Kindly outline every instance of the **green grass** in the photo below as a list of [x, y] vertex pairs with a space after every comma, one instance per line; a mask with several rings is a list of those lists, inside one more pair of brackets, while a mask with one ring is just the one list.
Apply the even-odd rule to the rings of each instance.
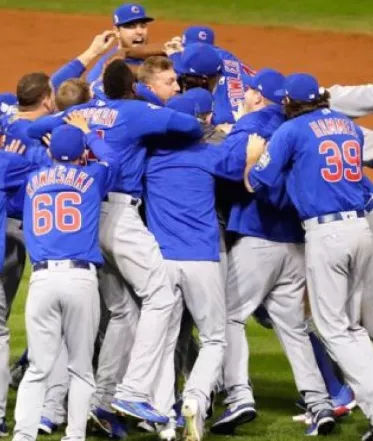
[[[251, 372], [259, 413], [257, 420], [238, 430], [235, 439], [239, 441], [297, 441], [304, 440], [304, 425], [292, 422], [292, 416], [298, 413], [294, 403], [298, 397], [293, 380], [289, 365], [273, 332], [264, 329], [251, 321], [246, 329], [250, 343], [252, 356], [250, 360]], [[19, 293], [14, 304], [10, 320], [11, 334], [11, 355], [12, 361], [21, 354], [25, 346], [23, 307], [26, 295], [28, 270]], [[330, 436], [330, 440], [348, 441], [360, 439], [360, 435], [367, 429], [367, 424], [360, 411], [355, 410], [352, 415], [344, 419], [337, 428], [336, 433]], [[12, 426], [13, 412], [15, 401], [15, 392], [11, 390], [8, 406], [8, 420]], [[146, 435], [133, 431], [130, 438], [135, 441], [145, 440], [154, 441], [158, 438], [153, 435]], [[227, 437], [206, 435], [206, 441], [223, 441], [228, 439]], [[40, 438], [55, 441], [60, 440], [63, 430], [52, 436]], [[94, 441], [101, 438], [91, 436], [87, 439]], [[217, 406], [216, 413], [221, 412], [221, 406]]]
[[[330, 1], [324, 0], [263, 0], [259, 1], [249, 0], [189, 0], [174, 2], [167, 0], [139, 0], [143, 5], [147, 7], [150, 13], [159, 18], [195, 21], [199, 23], [207, 22], [218, 23], [249, 23], [299, 26], [303, 27], [347, 30], [355, 30], [361, 32], [373, 32], [373, 11], [372, 0], [359, 0], [354, 2], [349, 0]], [[56, 11], [74, 13], [95, 13], [110, 14], [114, 8], [121, 4], [123, 0], [62, 0], [58, 1], [48, 0], [0, 0], [0, 7]]]

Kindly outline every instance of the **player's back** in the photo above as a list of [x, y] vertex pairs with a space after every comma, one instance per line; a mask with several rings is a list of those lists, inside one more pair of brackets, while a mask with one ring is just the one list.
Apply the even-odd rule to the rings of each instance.
[[304, 219], [334, 212], [364, 209], [364, 191], [362, 183], [362, 154], [363, 136], [361, 130], [352, 120], [341, 114], [328, 109], [321, 109], [302, 115], [287, 122], [280, 129], [285, 137], [293, 147], [293, 164], [289, 164], [291, 170], [288, 176], [287, 189], [302, 218]]
[[183, 150], [159, 150], [149, 158], [146, 169], [145, 190], [145, 204], [148, 227], [152, 231], [160, 245], [161, 250], [165, 258], [176, 260], [219, 260], [219, 234], [217, 216], [215, 208], [215, 178], [208, 170], [208, 156], [207, 145], [197, 143]]
[[56, 260], [73, 259], [101, 264], [102, 259], [98, 243], [98, 236], [101, 200], [103, 196], [104, 183], [103, 166], [98, 163], [94, 163], [84, 166], [69, 164], [56, 163], [49, 167], [43, 167], [31, 174], [27, 182], [24, 207], [24, 231], [26, 244], [32, 263], [48, 260]]

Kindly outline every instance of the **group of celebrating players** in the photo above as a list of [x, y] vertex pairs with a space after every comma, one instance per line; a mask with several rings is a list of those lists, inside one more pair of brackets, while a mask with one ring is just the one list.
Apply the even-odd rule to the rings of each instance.
[[[237, 426], [249, 423], [257, 417], [253, 386], [249, 378], [249, 349], [244, 325], [251, 316], [276, 332], [291, 366], [304, 414], [296, 418], [306, 423], [306, 435], [328, 435], [339, 420], [358, 404], [371, 425], [362, 440], [373, 441], [373, 271], [371, 219], [373, 185], [363, 174], [363, 158], [369, 164], [372, 133], [349, 119], [373, 110], [372, 85], [323, 88], [311, 74], [298, 73], [287, 76], [270, 67], [255, 72], [229, 52], [216, 46], [214, 32], [207, 26], [193, 26], [164, 44], [148, 44], [148, 23], [154, 21], [139, 4], [123, 4], [113, 12], [114, 29], [96, 36], [88, 49], [51, 76], [38, 72], [26, 74], [18, 81], [16, 94], [1, 94], [0, 215], [3, 281], [0, 293], [0, 435], [8, 435], [5, 418], [9, 379], [9, 334], [6, 321], [24, 266], [26, 251], [33, 266], [25, 310], [28, 349], [13, 369], [12, 385], [21, 371], [15, 411], [14, 441], [36, 440], [38, 433], [50, 434], [67, 422], [64, 440], [84, 440], [88, 424], [112, 438], [125, 438], [128, 419], [138, 420], [138, 428], [156, 433], [161, 440], [174, 441], [180, 428], [186, 441], [201, 441], [207, 418], [213, 418], [210, 430], [216, 434], [233, 434]], [[212, 414], [216, 394], [224, 394], [224, 412], [218, 416]]]

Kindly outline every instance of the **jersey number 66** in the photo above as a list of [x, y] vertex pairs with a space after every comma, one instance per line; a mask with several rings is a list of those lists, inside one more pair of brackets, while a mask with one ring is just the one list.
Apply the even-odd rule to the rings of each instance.
[[53, 196], [47, 193], [40, 194], [34, 197], [32, 204], [33, 227], [33, 231], [36, 236], [44, 235], [50, 232], [54, 228], [63, 233], [72, 233], [81, 229], [82, 223], [82, 217], [81, 212], [78, 206], [81, 205], [82, 199], [80, 193], [70, 192], [63, 192]]

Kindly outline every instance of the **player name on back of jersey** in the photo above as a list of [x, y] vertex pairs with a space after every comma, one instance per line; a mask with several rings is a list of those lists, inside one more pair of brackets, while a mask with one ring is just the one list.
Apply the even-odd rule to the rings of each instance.
[[43, 169], [33, 175], [31, 181], [27, 184], [26, 191], [29, 197], [32, 198], [36, 191], [43, 187], [49, 186], [55, 184], [60, 185], [64, 185], [75, 188], [78, 192], [85, 193], [95, 181], [93, 177], [78, 168], [72, 166], [70, 167], [62, 165], [58, 165], [50, 168]]
[[[99, 125], [110, 127], [114, 126], [114, 125], [119, 113], [117, 110], [106, 107], [99, 108], [90, 108], [82, 109], [78, 111], [89, 123]], [[102, 101], [102, 105], [105, 105], [105, 102]], [[96, 104], [97, 105], [97, 101]]]
[[312, 129], [315, 135], [319, 138], [326, 136], [334, 135], [338, 134], [345, 135], [350, 135], [358, 138], [354, 123], [346, 118], [323, 118], [309, 123], [310, 128]]

